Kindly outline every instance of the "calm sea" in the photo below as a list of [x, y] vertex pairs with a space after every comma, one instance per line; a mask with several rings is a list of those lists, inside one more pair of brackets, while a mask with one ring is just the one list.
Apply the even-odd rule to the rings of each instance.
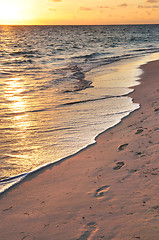
[[129, 87], [137, 85], [138, 76], [141, 74], [136, 63], [138, 59], [143, 59], [153, 53], [159, 52], [159, 25], [136, 25], [134, 26], [0, 26], [0, 180], [0, 186], [1, 192], [22, 179], [30, 172], [42, 166], [59, 160], [74, 153], [87, 146], [95, 142], [95, 138], [98, 134], [120, 122], [122, 118], [126, 116], [139, 107], [139, 104], [133, 103], [131, 98], [125, 95], [133, 91]]

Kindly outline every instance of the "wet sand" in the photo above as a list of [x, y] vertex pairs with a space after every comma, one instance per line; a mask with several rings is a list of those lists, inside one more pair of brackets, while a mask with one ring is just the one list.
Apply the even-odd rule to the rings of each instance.
[[60, 163], [42, 170], [38, 173], [31, 175], [22, 182], [0, 196], [0, 240], [30, 240], [34, 239], [43, 240], [98, 240], [102, 239], [107, 240], [125, 240], [134, 239], [155, 240], [159, 240], [159, 136], [159, 61], [153, 61], [141, 67], [145, 71], [141, 77], [141, 84], [135, 87], [135, 91], [130, 95], [136, 103], [140, 103], [141, 108], [134, 112], [115, 127], [98, 136], [96, 145], [91, 146], [72, 157]]

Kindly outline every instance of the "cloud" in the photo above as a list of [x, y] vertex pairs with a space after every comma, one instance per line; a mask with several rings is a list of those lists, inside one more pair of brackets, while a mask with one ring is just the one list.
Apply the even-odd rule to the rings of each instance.
[[58, 2], [62, 2], [62, 0], [49, 0], [49, 2], [53, 2], [57, 3]]
[[159, 8], [159, 6], [157, 5], [152, 6], [142, 5], [138, 5], [138, 8], [148, 8], [152, 9]]
[[151, 6], [138, 5], [138, 8], [151, 8]]
[[105, 6], [99, 6], [100, 9], [109, 9], [111, 7]]
[[124, 3], [117, 6], [121, 7], [127, 7], [129, 5], [126, 3]]
[[159, 2], [159, 0], [147, 0], [148, 3], [155, 3]]
[[82, 11], [92, 11], [94, 9], [85, 7], [80, 7], [79, 10]]

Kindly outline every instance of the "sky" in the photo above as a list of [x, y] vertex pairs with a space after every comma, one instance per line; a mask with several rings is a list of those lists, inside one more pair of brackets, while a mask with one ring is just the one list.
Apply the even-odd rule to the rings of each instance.
[[159, 24], [159, 0], [0, 0], [0, 25], [55, 25], [96, 25], [119, 24]]

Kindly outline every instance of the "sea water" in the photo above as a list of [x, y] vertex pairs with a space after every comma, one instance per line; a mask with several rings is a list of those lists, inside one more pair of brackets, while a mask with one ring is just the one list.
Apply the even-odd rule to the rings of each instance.
[[120, 122], [123, 117], [127, 116], [133, 111], [139, 108], [139, 103], [134, 103], [128, 94], [133, 91], [133, 86], [139, 84], [139, 75], [141, 75], [141, 70], [137, 67], [142, 63], [148, 61], [150, 54], [159, 52], [159, 25], [136, 25], [132, 26], [0, 26], [0, 180], [0, 192], [3, 192], [11, 186], [20, 181], [31, 172], [42, 166], [58, 161], [63, 158], [71, 155], [91, 144], [95, 142], [95, 137], [102, 132]]

